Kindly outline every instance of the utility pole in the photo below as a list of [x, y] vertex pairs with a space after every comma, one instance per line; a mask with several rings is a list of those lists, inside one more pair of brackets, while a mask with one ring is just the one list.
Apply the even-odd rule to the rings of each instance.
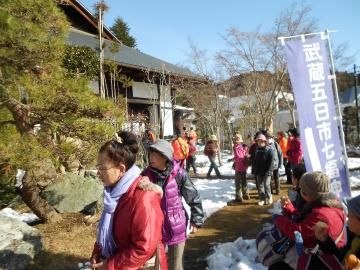
[[103, 39], [104, 19], [104, 11], [108, 8], [103, 0], [101, 0], [99, 3], [95, 4], [95, 5], [98, 10], [98, 21], [99, 41], [99, 81], [100, 79], [99, 87], [100, 97], [105, 98], [104, 70], [103, 71], [104, 57]]
[[356, 120], [357, 128], [358, 140], [360, 136], [359, 116], [358, 103], [358, 99], [357, 82], [357, 75], [356, 64], [354, 64], [354, 83], [355, 93], [356, 109]]

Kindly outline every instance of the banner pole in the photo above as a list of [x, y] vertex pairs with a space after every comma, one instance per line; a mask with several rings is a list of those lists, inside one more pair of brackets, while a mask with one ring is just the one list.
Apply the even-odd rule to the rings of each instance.
[[[285, 39], [290, 39], [300, 37], [310, 36], [323, 34], [325, 32], [314, 32], [312, 33], [307, 33], [298, 35], [288, 36], [282, 36], [278, 37], [278, 40], [283, 41], [285, 41]], [[328, 33], [338, 32], [340, 30], [326, 30], [327, 34]]]
[[340, 104], [337, 85], [336, 79], [336, 75], [333, 57], [332, 54], [332, 49], [330, 39], [330, 32], [327, 30], [325, 30], [326, 37], [328, 42], [329, 52], [331, 64], [332, 79], [333, 81], [335, 96], [337, 106], [338, 114], [339, 119], [338, 119], [340, 130], [340, 135], [342, 143], [345, 166], [348, 179], [348, 184], [350, 195], [351, 198], [351, 188], [349, 171], [348, 164], [348, 159], [345, 141], [342, 119], [341, 105]]

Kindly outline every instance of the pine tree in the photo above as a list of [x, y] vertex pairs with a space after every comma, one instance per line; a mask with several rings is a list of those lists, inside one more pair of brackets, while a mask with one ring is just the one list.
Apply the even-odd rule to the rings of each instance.
[[134, 37], [130, 35], [130, 29], [128, 25], [122, 18], [118, 17], [117, 19], [116, 17], [114, 24], [110, 29], [114, 34], [124, 45], [135, 48], [137, 47], [136, 41]]
[[[26, 175], [23, 179], [22, 197], [25, 203], [44, 221], [54, 221], [60, 218], [56, 211], [38, 196], [39, 189], [37, 184], [41, 177], [38, 173], [38, 167], [46, 171], [43, 160], [51, 160], [57, 169], [70, 156], [75, 156], [84, 166], [94, 163], [99, 146], [112, 135], [115, 130], [113, 122], [121, 124], [124, 118], [124, 110], [121, 106], [100, 98], [91, 91], [87, 77], [79, 77], [69, 76], [67, 71], [62, 67], [65, 50], [65, 42], [69, 25], [64, 15], [53, 0], [2, 0], [0, 6], [0, 162], [0, 169], [7, 168], [27, 170]], [[70, 143], [64, 143], [60, 138], [75, 138], [81, 141], [81, 149], [77, 148]], [[34, 127], [41, 127], [36, 133]]]

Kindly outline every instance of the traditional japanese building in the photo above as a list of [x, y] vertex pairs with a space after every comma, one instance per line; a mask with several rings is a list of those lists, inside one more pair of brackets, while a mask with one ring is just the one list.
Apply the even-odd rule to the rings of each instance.
[[[111, 61], [117, 64], [117, 69], [121, 70], [121, 74], [126, 76], [133, 81], [130, 87], [124, 88], [122, 83], [112, 78], [110, 73], [105, 73], [105, 96], [111, 98], [115, 98], [122, 95], [126, 100], [128, 107], [128, 115], [140, 114], [145, 116], [147, 123], [155, 129], [156, 133], [165, 137], [171, 137], [174, 133], [174, 101], [176, 86], [173, 82], [184, 80], [200, 80], [198, 76], [190, 71], [144, 53], [136, 49], [124, 45], [113, 35], [109, 29], [105, 26], [102, 34], [104, 46], [104, 59]], [[78, 1], [74, 0], [59, 0], [57, 2], [68, 18], [71, 26], [68, 42], [69, 45], [82, 46], [87, 46], [95, 50], [99, 51], [99, 42], [98, 23], [96, 17]], [[99, 79], [92, 83], [95, 92], [99, 94]]]

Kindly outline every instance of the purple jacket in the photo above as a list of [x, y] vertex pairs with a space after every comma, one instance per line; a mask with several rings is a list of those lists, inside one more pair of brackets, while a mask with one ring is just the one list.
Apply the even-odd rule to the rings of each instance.
[[[180, 170], [180, 163], [174, 162], [173, 168], [169, 177], [166, 181], [164, 188], [164, 195], [161, 201], [161, 207], [163, 211], [164, 217], [163, 236], [163, 240], [166, 245], [175, 245], [184, 242], [186, 239], [187, 216], [182, 202], [182, 197], [180, 192], [175, 178]], [[157, 182], [156, 176], [150, 169], [146, 169], [143, 175], [148, 176], [151, 181], [155, 183]]]
[[234, 144], [233, 148], [234, 154], [235, 167], [235, 171], [240, 172], [246, 172], [248, 166], [246, 160], [246, 154], [248, 150], [248, 147], [244, 144]]

